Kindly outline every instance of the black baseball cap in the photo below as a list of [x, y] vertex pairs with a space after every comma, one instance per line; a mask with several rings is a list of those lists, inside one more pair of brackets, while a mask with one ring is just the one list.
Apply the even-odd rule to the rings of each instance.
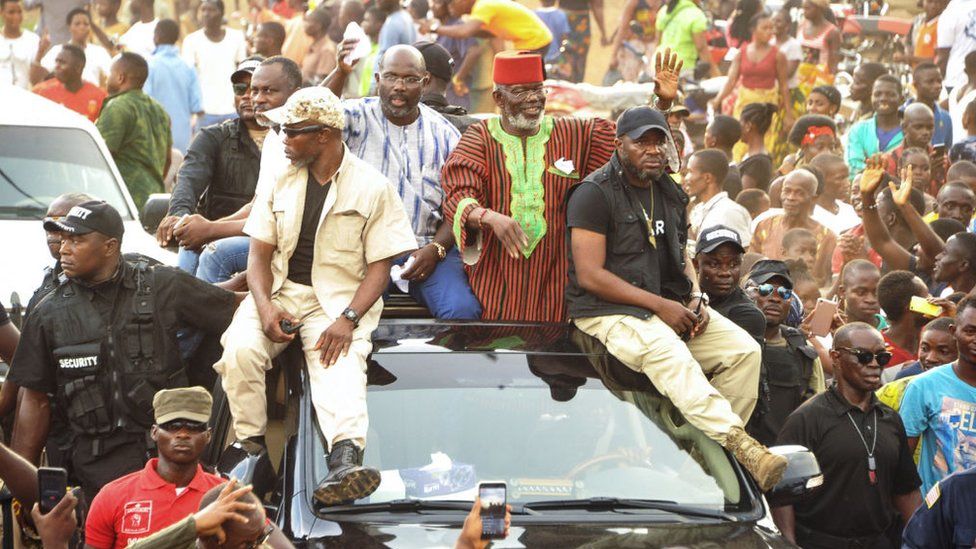
[[745, 253], [740, 236], [735, 230], [723, 225], [717, 225], [706, 228], [702, 231], [697, 240], [695, 254], [706, 253], [710, 253], [723, 244], [728, 243], [733, 243], [740, 253]]
[[647, 106], [631, 107], [625, 111], [618, 117], [617, 122], [616, 136], [619, 137], [626, 135], [632, 139], [636, 139], [640, 137], [650, 130], [655, 129], [662, 131], [668, 136], [670, 132], [670, 128], [664, 114], [657, 110]]
[[234, 72], [231, 76], [231, 82], [236, 83], [238, 78], [245, 75], [253, 75], [254, 72], [264, 59], [262, 56], [251, 56], [241, 61]]
[[57, 220], [49, 220], [44, 222], [43, 227], [48, 232], [65, 232], [70, 234], [81, 235], [97, 232], [112, 238], [122, 239], [124, 231], [122, 218], [116, 209], [104, 201], [87, 201], [72, 207], [65, 216]]
[[787, 266], [783, 261], [777, 260], [764, 259], [759, 261], [754, 264], [749, 274], [748, 279], [758, 284], [763, 284], [774, 278], [779, 277], [785, 281], [784, 286], [790, 289], [793, 289], [794, 284], [790, 276], [789, 270]]
[[413, 47], [420, 51], [425, 61], [427, 71], [433, 76], [446, 81], [451, 81], [453, 75], [455, 63], [450, 53], [442, 46], [434, 42], [426, 41], [420, 41], [413, 44]]

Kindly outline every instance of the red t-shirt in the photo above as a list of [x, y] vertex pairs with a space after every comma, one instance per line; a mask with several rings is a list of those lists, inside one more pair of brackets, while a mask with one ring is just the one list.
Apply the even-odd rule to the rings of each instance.
[[69, 91], [64, 84], [55, 78], [51, 78], [34, 86], [33, 92], [64, 106], [89, 118], [92, 122], [96, 121], [107, 93], [89, 82], [84, 82], [81, 88], [76, 92]]
[[882, 333], [887, 350], [892, 353], [892, 357], [887, 366], [885, 367], [891, 367], [908, 362], [914, 362], [917, 358], [915, 355], [900, 347], [889, 339], [889, 338], [885, 330]]
[[[833, 274], [839, 274], [845, 264], [841, 248], [838, 244], [835, 248], [832, 255], [832, 261], [831, 265]], [[870, 248], [865, 237], [865, 246], [867, 254], [867, 259], [880, 268], [883, 260], [877, 252], [872, 248]], [[858, 225], [846, 231], [856, 236], [865, 236], [865, 230], [863, 225]], [[838, 241], [841, 239], [838, 236]]]
[[177, 522], [196, 512], [204, 494], [211, 488], [225, 482], [220, 477], [207, 473], [198, 465], [197, 473], [183, 492], [177, 496], [176, 487], [160, 477], [156, 470], [158, 459], [154, 458], [147, 463], [144, 469], [124, 476], [106, 485], [92, 501], [85, 526], [86, 544], [97, 549], [124, 548], [131, 542], [144, 538]]

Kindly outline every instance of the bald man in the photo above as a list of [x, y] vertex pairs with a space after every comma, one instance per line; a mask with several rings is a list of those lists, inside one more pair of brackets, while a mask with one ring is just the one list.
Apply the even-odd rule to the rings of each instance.
[[[429, 77], [422, 53], [408, 44], [388, 48], [379, 62], [375, 77], [379, 97], [344, 100], [345, 122], [343, 138], [349, 150], [384, 173], [400, 194], [416, 235], [418, 250], [398, 260], [396, 264], [404, 267], [401, 277], [408, 282], [408, 293], [428, 308], [435, 318], [458, 319], [475, 319], [481, 317], [481, 306], [469, 287], [459, 255], [453, 244], [452, 226], [442, 213], [443, 192], [440, 181], [441, 168], [460, 139], [460, 132], [440, 114], [419, 102]], [[337, 67], [322, 83], [339, 96], [354, 66], [346, 63], [346, 55], [352, 51], [355, 42], [342, 41], [337, 58]]]
[[818, 181], [813, 173], [804, 169], [798, 169], [787, 175], [783, 181], [781, 194], [782, 212], [760, 221], [755, 227], [749, 251], [759, 253], [770, 259], [783, 259], [783, 239], [787, 231], [796, 228], [803, 228], [812, 232], [816, 238], [817, 250], [813, 273], [820, 285], [826, 285], [830, 278], [830, 261], [837, 239], [836, 235], [829, 229], [813, 219], [811, 215], [817, 194]]
[[934, 193], [945, 181], [945, 174], [944, 157], [947, 151], [945, 146], [937, 150], [931, 144], [936, 128], [936, 118], [931, 108], [920, 102], [914, 102], [905, 107], [901, 124], [904, 139], [903, 143], [889, 154], [886, 164], [885, 169], [888, 174], [900, 180], [899, 168], [905, 151], [912, 148], [919, 148], [925, 151], [929, 151], [931, 158], [930, 184], [923, 191]]
[[863, 322], [881, 330], [887, 327], [886, 319], [880, 314], [880, 307], [877, 290], [881, 275], [878, 267], [866, 259], [855, 259], [846, 264], [841, 273], [838, 294], [842, 309], [850, 322]]

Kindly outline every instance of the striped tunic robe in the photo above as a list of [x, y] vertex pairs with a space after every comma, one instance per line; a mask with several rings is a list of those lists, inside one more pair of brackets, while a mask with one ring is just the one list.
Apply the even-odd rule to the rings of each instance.
[[[444, 166], [441, 181], [445, 192], [444, 215], [447, 222], [455, 222], [457, 244], [465, 263], [471, 288], [483, 307], [483, 319], [552, 322], [566, 322], [564, 294], [568, 268], [566, 228], [566, 192], [608, 161], [614, 151], [615, 125], [602, 119], [553, 118], [553, 126], [543, 155], [542, 186], [545, 232], [530, 254], [513, 259], [487, 228], [483, 231], [466, 229], [467, 216], [474, 209], [471, 198], [481, 206], [514, 218], [512, 210], [512, 178], [506, 166], [506, 157], [502, 144], [491, 135], [487, 120], [473, 125], [465, 133]], [[570, 161], [569, 176], [556, 163], [565, 168]], [[514, 170], [526, 168], [509, 161]], [[462, 211], [457, 211], [461, 201], [465, 202]]]

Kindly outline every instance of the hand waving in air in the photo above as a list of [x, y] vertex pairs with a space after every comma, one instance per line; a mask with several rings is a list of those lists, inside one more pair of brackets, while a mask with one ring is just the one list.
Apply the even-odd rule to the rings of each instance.
[[885, 160], [884, 155], [876, 154], [867, 159], [865, 168], [860, 177], [860, 191], [862, 195], [867, 195], [873, 198], [874, 194], [878, 187], [885, 172], [884, 168]]
[[902, 179], [900, 186], [889, 180], [888, 186], [892, 193], [893, 200], [897, 206], [902, 207], [909, 203], [909, 199], [911, 195], [912, 186], [913, 168], [909, 164], [902, 172]]
[[664, 50], [663, 55], [659, 50], [655, 56], [655, 94], [664, 102], [671, 102], [677, 97], [677, 93], [679, 89], [679, 76], [683, 66], [683, 62], [678, 59], [677, 54], [672, 52], [670, 48]]

